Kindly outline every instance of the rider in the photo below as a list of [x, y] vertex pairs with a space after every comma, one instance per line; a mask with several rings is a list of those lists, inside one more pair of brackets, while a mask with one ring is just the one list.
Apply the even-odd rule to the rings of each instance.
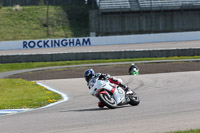
[[[114, 77], [112, 77], [108, 74], [96, 73], [96, 75], [93, 69], [89, 69], [85, 71], [84, 74], [85, 79], [90, 90], [89, 83], [89, 81], [94, 78], [98, 78], [98, 80], [103, 80], [107, 79], [112, 83], [117, 85], [123, 88], [126, 93], [126, 94], [131, 93], [132, 93], [129, 88], [129, 87], [123, 84], [122, 85], [122, 81], [118, 79], [117, 79]], [[99, 102], [98, 101], [98, 106], [100, 107], [104, 107], [103, 103]], [[94, 95], [95, 92], [92, 92], [91, 90], [90, 94], [93, 95]]]
[[[139, 68], [133, 63], [132, 63], [129, 69], [129, 74], [132, 75], [138, 75], [139, 73], [137, 72], [139, 72]], [[138, 71], [136, 71], [137, 69]]]

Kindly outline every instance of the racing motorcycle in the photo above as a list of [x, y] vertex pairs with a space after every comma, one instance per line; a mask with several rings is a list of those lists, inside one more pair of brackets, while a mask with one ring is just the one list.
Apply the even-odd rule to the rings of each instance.
[[116, 108], [119, 106], [125, 105], [129, 104], [133, 106], [137, 106], [140, 102], [139, 96], [133, 91], [131, 89], [131, 93], [130, 94], [130, 90], [128, 94], [119, 86], [115, 84], [111, 83], [110, 82], [108, 79], [104, 80], [99, 80], [95, 78], [89, 82], [90, 89], [94, 91], [95, 92], [94, 95], [106, 106], [111, 109], [115, 109]]

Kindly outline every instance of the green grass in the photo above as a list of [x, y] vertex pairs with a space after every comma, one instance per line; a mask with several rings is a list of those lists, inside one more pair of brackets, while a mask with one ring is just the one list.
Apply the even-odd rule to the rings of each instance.
[[[19, 10], [13, 10], [13, 7], [3, 7], [0, 11], [0, 19], [1, 17], [0, 26], [0, 41], [17, 40], [23, 40], [42, 39], [46, 39], [47, 37], [47, 22], [46, 17], [47, 7], [45, 6], [24, 6]], [[84, 7], [79, 10], [80, 7], [74, 6], [63, 6], [65, 7], [57, 6], [50, 6], [49, 9], [49, 37], [47, 38], [62, 38], [71, 37], [88, 36], [89, 34], [88, 29], [89, 31], [88, 20], [88, 7], [82, 6]]]
[[169, 132], [167, 133], [200, 133], [200, 129], [195, 129], [197, 130], [193, 130], [181, 131]]
[[68, 61], [50, 62], [42, 62], [24, 63], [14, 63], [0, 64], [0, 72], [12, 71], [16, 70], [27, 69], [36, 68], [45, 67], [58, 66], [75, 65], [85, 64], [102, 63], [119, 62], [127, 62], [144, 61], [161, 60], [169, 60], [186, 59], [200, 59], [200, 56], [194, 56], [190, 57], [185, 56], [187, 57], [171, 57], [153, 58], [142, 58], [124, 59], [118, 59], [100, 60], [92, 60], [74, 61]]
[[32, 108], [36, 108], [44, 106], [50, 103], [55, 102], [61, 99], [61, 96], [56, 93], [50, 91], [43, 87], [38, 85], [34, 82], [32, 82], [20, 79], [0, 79], [0, 109], [13, 109]]

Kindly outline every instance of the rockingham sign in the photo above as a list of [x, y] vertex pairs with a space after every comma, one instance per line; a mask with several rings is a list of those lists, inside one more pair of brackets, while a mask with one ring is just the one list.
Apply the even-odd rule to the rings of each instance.
[[6, 41], [0, 42], [0, 50], [20, 49], [25, 49], [44, 48], [48, 48], [67, 47], [73, 47], [88, 46], [103, 45], [122, 44], [126, 44], [145, 43], [160, 42], [179, 41], [181, 41], [200, 40], [200, 31], [195, 31], [197, 32], [182, 32], [170, 33], [150, 34], [129, 35], [117, 36], [113, 36], [95, 37], [75, 38], [52, 39], [29, 40], [17, 41]]
[[89, 38], [80, 38], [82, 39], [77, 38], [75, 39], [63, 39], [47, 40], [38, 40], [34, 41], [34, 40], [29, 41], [25, 41], [21, 42], [23, 43], [23, 49], [41, 48], [49, 48], [64, 47], [69, 47], [84, 46], [90, 46], [91, 44], [91, 39]]
[[43, 48], [49, 48], [66, 47], [71, 47], [86, 46], [90, 46], [92, 45], [91, 40], [90, 38], [69, 38], [64, 39], [54, 39], [38, 40], [32, 40], [16, 41], [8, 41], [0, 42], [0, 50], [4, 50], [17, 49], [26, 49]]

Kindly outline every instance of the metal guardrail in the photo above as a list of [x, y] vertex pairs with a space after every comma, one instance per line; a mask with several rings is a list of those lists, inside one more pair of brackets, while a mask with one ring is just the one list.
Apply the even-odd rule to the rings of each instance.
[[118, 59], [137, 58], [149, 58], [164, 57], [183, 56], [200, 56], [200, 48], [184, 48], [180, 49], [174, 48], [170, 48], [172, 49], [151, 49], [131, 50], [114, 51], [96, 52], [85, 52], [67, 53], [63, 53], [43, 54], [31, 54], [11, 55], [6, 55], [0, 56], [0, 63], [12, 63], [31, 62], [45, 62], [62, 61], [81, 60], [90, 60], [109, 59]]

